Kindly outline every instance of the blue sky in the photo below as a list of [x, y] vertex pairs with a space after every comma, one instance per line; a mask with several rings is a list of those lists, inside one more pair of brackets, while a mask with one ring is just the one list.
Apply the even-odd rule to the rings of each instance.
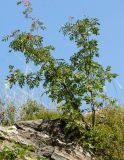
[[[33, 15], [37, 17], [44, 22], [47, 28], [45, 32], [43, 33], [44, 37], [45, 43], [54, 45], [56, 49], [53, 55], [57, 58], [61, 58], [68, 59], [75, 52], [75, 48], [73, 43], [71, 42], [60, 33], [59, 32], [60, 27], [67, 21], [70, 16], [74, 17], [77, 19], [82, 19], [85, 15], [92, 18], [98, 18], [101, 25], [100, 30], [101, 33], [99, 37], [99, 42], [100, 54], [101, 56], [99, 61], [105, 66], [110, 65], [112, 66], [112, 70], [120, 76], [112, 83], [108, 89], [109, 94], [123, 101], [124, 95], [124, 89], [123, 91], [124, 83], [124, 37], [124, 0], [106, 0], [102, 1], [98, 0], [31, 0], [33, 6], [34, 12], [33, 10]], [[12, 31], [19, 28], [23, 30], [23, 31], [28, 29], [29, 25], [27, 21], [21, 13], [23, 9], [22, 7], [16, 5], [16, 0], [9, 1], [5, 0], [0, 2], [0, 36], [6, 35]], [[0, 77], [1, 86], [3, 86], [5, 77], [8, 73], [8, 65], [13, 64], [18, 67], [25, 69], [25, 65], [23, 61], [23, 57], [18, 54], [12, 54], [8, 53], [8, 43], [0, 42], [0, 52], [1, 50], [0, 59], [1, 60], [0, 67]]]

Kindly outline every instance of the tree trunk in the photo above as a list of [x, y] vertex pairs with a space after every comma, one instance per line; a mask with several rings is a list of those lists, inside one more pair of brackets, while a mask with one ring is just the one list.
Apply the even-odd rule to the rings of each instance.
[[95, 125], [95, 106], [93, 104], [92, 109], [92, 127], [96, 126]]

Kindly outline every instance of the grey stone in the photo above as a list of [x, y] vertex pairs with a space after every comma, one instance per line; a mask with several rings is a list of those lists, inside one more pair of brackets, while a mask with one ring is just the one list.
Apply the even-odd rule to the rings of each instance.
[[71, 142], [66, 139], [65, 140], [64, 129], [63, 131], [65, 123], [61, 120], [47, 120], [49, 119], [44, 120], [40, 119], [41, 120], [26, 121], [18, 122], [14, 125], [16, 126], [8, 127], [0, 127], [0, 139], [2, 139], [7, 146], [11, 145], [12, 141], [11, 143], [10, 139], [16, 140], [15, 141], [19, 144], [33, 145], [36, 149], [35, 152], [33, 152], [31, 153], [33, 157], [39, 156], [43, 156], [49, 159], [50, 160], [90, 160], [93, 158], [88, 152], [84, 152], [83, 148], [79, 146], [75, 146], [73, 142]]

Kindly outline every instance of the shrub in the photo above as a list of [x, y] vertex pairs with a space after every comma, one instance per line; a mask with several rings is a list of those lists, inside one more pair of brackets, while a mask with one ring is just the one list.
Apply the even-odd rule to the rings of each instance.
[[[123, 160], [124, 158], [124, 109], [120, 108], [115, 108], [109, 107], [111, 108], [106, 108], [99, 111], [98, 112], [96, 118], [96, 123], [95, 127], [85, 133], [85, 135], [83, 139], [84, 142], [82, 143], [84, 147], [85, 147], [91, 151], [96, 155], [98, 156], [98, 159], [103, 160]], [[91, 119], [90, 115], [88, 118], [90, 117]]]
[[5, 104], [1, 102], [0, 104], [0, 108], [1, 112], [0, 113], [0, 117], [1, 125], [4, 125], [9, 126], [14, 124], [16, 117], [16, 109], [13, 103], [11, 102], [9, 102]]
[[61, 114], [57, 111], [55, 109], [55, 111], [47, 109], [42, 104], [38, 104], [35, 100], [29, 100], [21, 106], [20, 115], [20, 120], [29, 120], [42, 119], [47, 118], [52, 119], [56, 119], [61, 117]]
[[10, 147], [6, 146], [2, 146], [4, 147], [0, 150], [0, 160], [17, 160], [17, 159], [21, 160], [25, 160], [30, 157], [32, 160], [32, 158], [34, 159], [35, 157], [35, 160], [49, 160], [46, 158], [37, 156], [33, 157], [35, 156], [32, 157], [31, 152], [36, 150], [35, 149], [33, 146], [29, 146], [22, 144], [24, 145], [20, 144], [16, 144], [16, 142], [14, 145]]

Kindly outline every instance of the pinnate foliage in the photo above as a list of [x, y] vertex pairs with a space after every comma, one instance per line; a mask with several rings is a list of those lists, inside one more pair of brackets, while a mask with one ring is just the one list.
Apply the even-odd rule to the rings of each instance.
[[[118, 75], [111, 73], [111, 68], [109, 65], [106, 69], [96, 60], [99, 56], [99, 52], [97, 38], [96, 38], [99, 34], [99, 23], [97, 19], [89, 18], [84, 18], [83, 20], [71, 21], [65, 24], [61, 29], [64, 35], [69, 37], [69, 39], [75, 43], [77, 47], [77, 52], [73, 54], [70, 58], [68, 63], [62, 59], [55, 59], [51, 54], [54, 49], [54, 47], [50, 45], [44, 47], [43, 38], [40, 34], [35, 34], [35, 29], [40, 28], [43, 30], [43, 23], [38, 21], [35, 27], [31, 25], [31, 30], [28, 32], [17, 32], [15, 38], [11, 40], [9, 47], [11, 52], [18, 52], [24, 54], [26, 63], [32, 62], [38, 69], [37, 71], [26, 74], [22, 73], [20, 69], [15, 69], [14, 66], [9, 66], [10, 74], [7, 79], [11, 87], [15, 84], [18, 83], [21, 88], [25, 85], [28, 85], [30, 89], [32, 89], [39, 86], [41, 81], [45, 90], [45, 92], [51, 99], [51, 100], [56, 102], [62, 106], [61, 109], [65, 115], [72, 116], [76, 114], [77, 117], [81, 117], [82, 121], [84, 121], [81, 108], [82, 104], [86, 103], [91, 108], [92, 114], [92, 125], [94, 128], [95, 122], [95, 112], [96, 108], [104, 106], [104, 102], [109, 103], [114, 103], [114, 100], [108, 97], [104, 92], [104, 87], [106, 84], [106, 82], [112, 82], [110, 81]], [[31, 2], [27, 1], [21, 1], [17, 4], [23, 3], [26, 9], [23, 13], [26, 17], [26, 18], [30, 19], [32, 23], [37, 19], [32, 16]]]

